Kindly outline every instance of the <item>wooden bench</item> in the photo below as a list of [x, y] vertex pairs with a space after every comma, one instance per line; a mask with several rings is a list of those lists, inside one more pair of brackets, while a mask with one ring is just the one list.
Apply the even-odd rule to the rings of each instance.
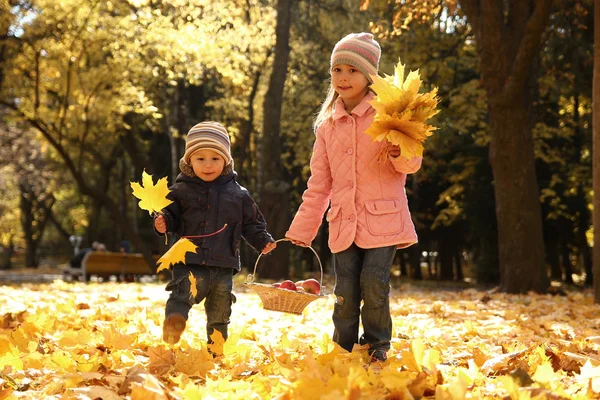
[[[68, 281], [77, 280], [89, 281], [91, 276], [96, 276], [108, 279], [111, 276], [117, 276], [117, 278], [123, 278], [127, 276], [154, 275], [155, 271], [150, 269], [145, 259], [142, 254], [96, 251], [91, 251], [84, 255], [80, 268], [69, 267], [63, 270], [63, 278]], [[154, 256], [156, 261], [159, 256]]]

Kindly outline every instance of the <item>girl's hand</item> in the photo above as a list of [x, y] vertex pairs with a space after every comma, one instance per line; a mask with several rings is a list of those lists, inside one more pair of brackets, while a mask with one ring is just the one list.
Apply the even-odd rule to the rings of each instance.
[[389, 148], [389, 153], [391, 157], [395, 158], [401, 155], [401, 150], [399, 146], [395, 145], [390, 145]]
[[155, 228], [159, 233], [164, 234], [166, 231], [166, 221], [163, 215], [159, 215], [159, 216], [155, 218], [154, 222], [154, 226]]
[[270, 242], [266, 244], [261, 253], [263, 254], [267, 254], [276, 248], [276, 246], [277, 246], [275, 242]]
[[293, 239], [286, 237], [286, 239], [290, 241], [294, 244], [298, 246], [305, 247], [309, 247], [309, 244], [305, 243], [304, 242]]

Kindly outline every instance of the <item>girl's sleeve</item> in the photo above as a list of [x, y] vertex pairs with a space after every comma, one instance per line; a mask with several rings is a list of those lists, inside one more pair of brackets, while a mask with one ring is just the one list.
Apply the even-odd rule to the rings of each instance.
[[389, 156], [389, 159], [396, 171], [402, 173], [407, 174], [411, 174], [416, 172], [420, 169], [422, 162], [422, 157], [415, 156], [408, 160], [404, 157], [400, 155], [401, 156], [395, 157]]
[[315, 238], [322, 221], [323, 216], [328, 206], [332, 190], [332, 179], [330, 166], [326, 149], [326, 143], [320, 128], [316, 134], [316, 138], [310, 163], [311, 175], [307, 183], [307, 188], [303, 194], [302, 198], [302, 202], [286, 234], [286, 237], [308, 244]]

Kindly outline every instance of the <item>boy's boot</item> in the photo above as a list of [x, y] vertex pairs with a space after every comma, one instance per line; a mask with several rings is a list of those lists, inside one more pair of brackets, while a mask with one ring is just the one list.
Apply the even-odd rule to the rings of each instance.
[[165, 318], [163, 326], [163, 340], [170, 344], [176, 344], [180, 339], [181, 335], [185, 329], [186, 325], [186, 320], [184, 316], [180, 314], [172, 314]]

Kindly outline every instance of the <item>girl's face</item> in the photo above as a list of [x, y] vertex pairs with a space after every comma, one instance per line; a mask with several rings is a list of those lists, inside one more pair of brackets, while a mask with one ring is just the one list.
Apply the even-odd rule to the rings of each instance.
[[191, 166], [196, 176], [206, 182], [211, 182], [218, 178], [222, 173], [225, 166], [225, 160], [217, 153], [209, 149], [200, 149], [192, 154], [191, 158]]
[[364, 74], [356, 68], [347, 64], [338, 64], [332, 68], [331, 73], [332, 80], [331, 81], [333, 87], [339, 95], [342, 98], [347, 109], [351, 105], [351, 109], [359, 103], [368, 91], [369, 82]]

